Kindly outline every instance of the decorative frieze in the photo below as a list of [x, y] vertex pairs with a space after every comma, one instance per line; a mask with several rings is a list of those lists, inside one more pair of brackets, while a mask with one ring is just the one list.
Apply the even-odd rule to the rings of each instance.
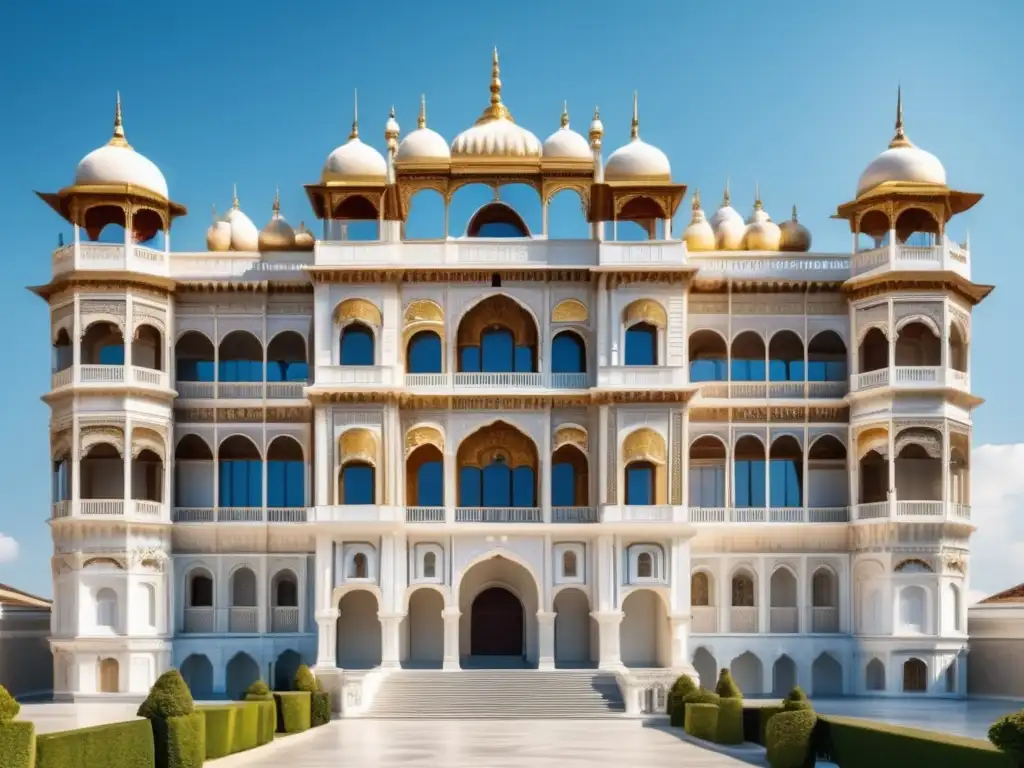
[[196, 408], [175, 408], [175, 418], [177, 423], [230, 423], [250, 422], [263, 423], [308, 423], [310, 419], [310, 408], [302, 406], [284, 407], [258, 407]]

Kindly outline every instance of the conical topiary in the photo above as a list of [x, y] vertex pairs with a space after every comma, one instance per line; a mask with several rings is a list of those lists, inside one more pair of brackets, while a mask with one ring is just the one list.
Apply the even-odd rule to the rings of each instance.
[[715, 691], [721, 698], [743, 698], [742, 692], [733, 679], [731, 673], [728, 669], [722, 669], [719, 676]]
[[267, 696], [271, 693], [269, 688], [263, 680], [257, 680], [249, 686], [246, 692], [247, 695]]
[[675, 720], [679, 720], [678, 724], [682, 726], [682, 720], [683, 698], [690, 693], [697, 690], [697, 685], [689, 675], [681, 675], [674, 683], [668, 694], [666, 705], [666, 712], [671, 718], [676, 712]]
[[176, 717], [192, 713], [194, 709], [194, 702], [188, 686], [177, 669], [170, 669], [159, 677], [152, 687], [146, 699], [139, 707], [137, 715], [148, 719]]
[[813, 706], [803, 690], [800, 686], [795, 686], [783, 701], [783, 710], [790, 711], [813, 710]]
[[317, 682], [315, 677], [309, 667], [303, 664], [298, 669], [293, 683], [295, 691], [303, 691], [312, 693], [317, 691]]
[[20, 711], [20, 705], [9, 693], [4, 686], [0, 685], [0, 722], [7, 722], [11, 721], [17, 716]]

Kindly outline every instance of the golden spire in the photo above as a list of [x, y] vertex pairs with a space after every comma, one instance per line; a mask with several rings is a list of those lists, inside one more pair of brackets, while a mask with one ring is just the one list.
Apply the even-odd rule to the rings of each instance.
[[633, 98], [633, 110], [631, 126], [631, 140], [635, 140], [639, 138], [638, 100], [638, 95], [636, 91], [634, 91]]
[[497, 48], [495, 46], [492, 57], [492, 69], [491, 82], [489, 88], [491, 94], [489, 106], [475, 123], [479, 124], [502, 119], [514, 121], [509, 111], [501, 101], [501, 92], [502, 84], [500, 78], [500, 72]]
[[119, 90], [116, 95], [116, 101], [114, 123], [112, 137], [109, 142], [109, 145], [127, 148], [131, 148], [126, 139], [123, 123], [122, 111]]
[[417, 121], [417, 127], [421, 129], [425, 128], [427, 124], [426, 117], [426, 107], [425, 94], [421, 94], [419, 115]]
[[233, 199], [232, 206], [233, 210], [239, 210], [239, 200], [237, 192], [237, 183], [233, 183]]
[[730, 179], [727, 177], [723, 198], [722, 207], [726, 207], [731, 205]]
[[358, 124], [358, 93], [357, 89], [354, 89], [354, 106], [352, 128], [349, 136], [349, 140], [358, 139], [359, 135]]
[[797, 207], [795, 203], [792, 207], [792, 221], [797, 222], [798, 218]]
[[563, 101], [563, 110], [561, 115], [560, 124], [562, 128], [569, 128], [569, 115], [567, 109], [567, 101]]
[[897, 106], [897, 110], [895, 128], [895, 134], [889, 145], [890, 148], [905, 147], [909, 147], [914, 146], [906, 136], [904, 130], [902, 100], [901, 86], [898, 84]]
[[692, 203], [692, 210], [695, 214], [699, 210], [701, 205], [700, 200], [700, 194], [699, 189], [695, 189], [693, 196]]
[[755, 197], [754, 210], [759, 211], [763, 210], [763, 206], [760, 194], [759, 181], [755, 181]]
[[280, 214], [280, 205], [279, 186], [275, 184], [275, 195], [272, 207], [273, 217], [278, 218]]
[[218, 217], [217, 210], [215, 202], [212, 206], [212, 221], [215, 225], [218, 221]]

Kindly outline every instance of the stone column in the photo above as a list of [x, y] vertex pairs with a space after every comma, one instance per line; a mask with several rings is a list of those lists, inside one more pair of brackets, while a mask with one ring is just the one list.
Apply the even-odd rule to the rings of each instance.
[[378, 617], [381, 624], [381, 667], [395, 669], [400, 667], [400, 631], [401, 620], [405, 617], [405, 613], [390, 612], [392, 613], [378, 612]]
[[599, 634], [599, 669], [603, 671], [618, 671], [625, 668], [621, 660], [619, 636], [620, 625], [624, 615], [621, 611], [596, 611], [589, 614], [598, 622]]
[[555, 670], [555, 637], [554, 639], [556, 613], [542, 610], [537, 612], [539, 639], [539, 652], [538, 669], [543, 670]]
[[448, 607], [442, 610], [442, 616], [444, 623], [444, 646], [443, 669], [447, 671], [458, 671], [460, 667], [459, 640], [459, 621], [462, 614], [457, 607]]
[[690, 628], [690, 614], [675, 614], [669, 617], [670, 624], [671, 652], [670, 662], [672, 670], [689, 675], [699, 686], [699, 676], [691, 663], [688, 647]]
[[318, 631], [318, 650], [316, 666], [317, 671], [336, 667], [337, 622], [339, 614], [338, 609], [328, 609], [326, 610], [318, 610], [315, 615]]

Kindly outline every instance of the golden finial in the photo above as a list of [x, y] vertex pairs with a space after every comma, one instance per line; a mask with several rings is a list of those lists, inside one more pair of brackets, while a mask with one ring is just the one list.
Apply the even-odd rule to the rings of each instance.
[[127, 143], [123, 123], [122, 109], [121, 104], [119, 90], [116, 94], [115, 115], [112, 137], [108, 144], [115, 146], [130, 148], [130, 145]]
[[699, 210], [701, 205], [700, 200], [700, 194], [699, 189], [695, 189], [693, 196], [692, 203], [692, 210], [695, 214]]
[[763, 209], [763, 206], [760, 194], [759, 181], [755, 181], [755, 200], [754, 207], [755, 211], [759, 211]]
[[638, 100], [638, 95], [636, 91], [634, 91], [633, 98], [633, 110], [631, 126], [631, 139], [635, 140], [639, 138]]
[[358, 139], [359, 135], [358, 124], [358, 93], [357, 89], [354, 89], [354, 104], [352, 128], [349, 136], [349, 140]]
[[490, 104], [475, 124], [480, 124], [496, 120], [504, 119], [514, 122], [510, 113], [501, 100], [501, 92], [502, 84], [500, 78], [500, 72], [497, 48], [493, 48], [491, 82], [489, 88], [491, 94], [490, 99]]
[[563, 101], [563, 110], [561, 115], [560, 124], [562, 128], [569, 128], [569, 117], [567, 109], [567, 101]]
[[897, 105], [897, 110], [895, 128], [895, 135], [889, 145], [890, 148], [901, 147], [908, 147], [913, 145], [906, 136], [904, 130], [902, 99], [901, 86], [898, 84]]
[[425, 94], [421, 94], [419, 117], [418, 115], [417, 125], [419, 129], [425, 128], [427, 124], [426, 119], [426, 107]]
[[218, 221], [218, 217], [217, 210], [215, 202], [212, 206], [212, 221], [215, 225]]
[[792, 207], [792, 221], [797, 222], [798, 220], [798, 216], [797, 207], [795, 203]]
[[237, 192], [237, 183], [233, 183], [233, 198], [232, 207], [235, 211], [239, 209], [239, 200]]
[[730, 179], [727, 177], [724, 193], [722, 207], [726, 207], [731, 205]]
[[275, 195], [272, 207], [272, 210], [274, 218], [278, 217], [280, 213], [280, 205], [279, 186], [275, 184]]

